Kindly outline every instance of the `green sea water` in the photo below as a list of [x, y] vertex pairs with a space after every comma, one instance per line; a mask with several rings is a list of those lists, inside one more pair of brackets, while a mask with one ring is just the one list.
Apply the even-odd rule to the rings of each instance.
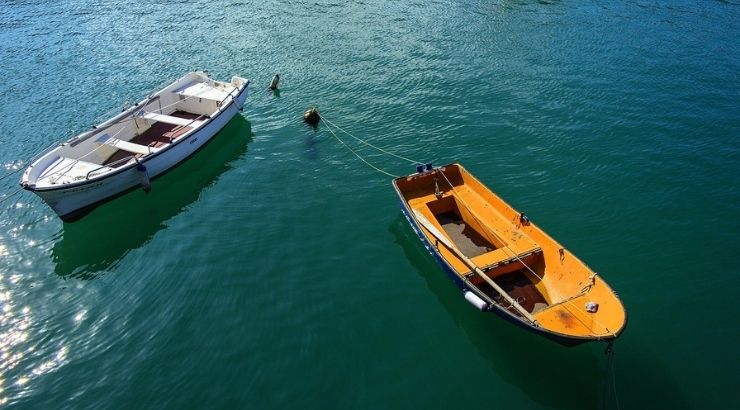
[[[740, 213], [740, 6], [736, 1], [684, 0], [527, 1], [235, 1], [3, 0], [0, 9], [0, 178], [24, 166], [41, 149], [89, 128], [100, 116], [193, 69], [206, 69], [218, 80], [237, 74], [253, 80], [246, 109], [197, 155], [153, 183], [151, 194], [135, 190], [72, 224], [62, 223], [39, 199], [26, 192], [16, 194], [18, 173], [0, 182], [0, 404], [16, 408], [484, 409], [740, 408], [737, 390], [740, 374], [738, 313]], [[368, 167], [335, 139], [324, 124], [313, 130], [300, 121], [301, 112], [313, 104], [334, 124], [381, 148], [420, 161], [458, 162], [594, 268], [619, 293], [628, 311], [629, 325], [616, 344], [613, 371], [608, 367], [603, 343], [564, 348], [472, 308], [426, 252], [402, 216], [388, 177]], [[414, 172], [412, 166], [338, 134], [368, 162], [394, 175]], [[279, 94], [266, 91], [275, 72], [282, 74]]]

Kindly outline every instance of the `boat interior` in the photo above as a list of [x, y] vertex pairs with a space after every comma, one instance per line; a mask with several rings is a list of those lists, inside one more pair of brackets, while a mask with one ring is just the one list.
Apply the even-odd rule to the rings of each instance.
[[[483, 222], [474, 210], [464, 204], [454, 195], [443, 195], [426, 203], [426, 207], [433, 218], [429, 220], [437, 223], [460, 251], [469, 258], [490, 278], [530, 313], [544, 309], [550, 304], [545, 287], [541, 282], [543, 265], [539, 263], [543, 252], [537, 244], [522, 236], [513, 244], [513, 237], [508, 237], [511, 232], [504, 229], [496, 229], [497, 225]], [[475, 286], [497, 303], [508, 304], [487, 282], [467, 266], [460, 266], [459, 272]]]
[[[625, 325], [626, 318], [623, 307], [606, 283], [572, 254], [457, 164], [451, 165], [394, 179], [394, 186], [415, 216], [428, 240], [457, 275], [475, 288], [491, 302], [519, 317], [526, 315], [528, 320], [536, 320], [538, 324], [553, 331], [574, 336], [591, 337], [612, 336]], [[587, 313], [584, 306], [598, 300], [598, 313]], [[444, 242], [449, 242], [457, 249], [451, 250]], [[468, 261], [463, 260], [455, 251], [462, 253]], [[488, 281], [492, 281], [499, 289], [495, 289]]]
[[[119, 142], [120, 147], [115, 145], [117, 149], [102, 163], [113, 168], [118, 167], [126, 163], [125, 159], [136, 158], [140, 158], [145, 155], [150, 151], [155, 152], [176, 140], [198, 126], [205, 119], [210, 118], [206, 115], [198, 115], [194, 113], [179, 110], [167, 115], [158, 115], [155, 121], [147, 126], [141, 127], [146, 130], [138, 135], [134, 135], [127, 143], [136, 145], [147, 148], [143, 150], [138, 147], [126, 144], [125, 146]], [[109, 139], [103, 143], [109, 143]]]
[[190, 73], [159, 92], [101, 124], [91, 131], [77, 136], [39, 160], [29, 178], [36, 186], [65, 184], [100, 175], [164, 149], [202, 126], [219, 111], [241, 84], [241, 79], [235, 76], [231, 83], [215, 81], [201, 73]]
[[215, 114], [231, 90], [225, 88], [223, 83], [203, 78], [212, 82], [208, 84], [197, 80], [188, 81], [172, 90], [163, 91], [148, 99], [144, 104], [117, 121], [98, 127], [98, 135], [92, 139], [94, 153], [88, 156], [87, 161], [114, 168], [156, 152], [203, 125], [211, 116]]

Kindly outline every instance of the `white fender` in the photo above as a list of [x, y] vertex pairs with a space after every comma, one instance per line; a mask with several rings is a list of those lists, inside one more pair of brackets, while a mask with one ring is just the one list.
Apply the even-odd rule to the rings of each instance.
[[465, 291], [464, 294], [465, 299], [479, 310], [484, 311], [486, 310], [488, 306], [487, 302], [486, 302], [477, 295], [474, 293], [470, 291]]

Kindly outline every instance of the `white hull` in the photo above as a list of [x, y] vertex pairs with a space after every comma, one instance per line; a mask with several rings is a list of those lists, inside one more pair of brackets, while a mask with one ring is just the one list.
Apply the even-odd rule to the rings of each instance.
[[[69, 144], [69, 142], [41, 157], [31, 165], [24, 175], [21, 184], [39, 196], [64, 220], [73, 220], [77, 218], [77, 214], [139, 186], [146, 185], [142, 172], [138, 169], [142, 164], [149, 180], [155, 178], [187, 158], [213, 138], [239, 111], [247, 98], [247, 80], [239, 87], [235, 87], [233, 97], [224, 102], [207, 120], [202, 121], [195, 127], [165, 146], [147, 154], [134, 156], [125, 164], [108, 170], [103, 164], [94, 164], [105, 169], [103, 173], [87, 173], [87, 177], [76, 176], [78, 180], [64, 181], [45, 185], [32, 183], [32, 175], [42, 175], [44, 171], [32, 170], [35, 165], [47, 165], [60, 156], [55, 151]], [[97, 128], [102, 129], [104, 125], [125, 116], [120, 115]], [[80, 175], [84, 175], [92, 167], [81, 169]], [[84, 161], [76, 160], [73, 164]], [[90, 135], [85, 139], [93, 139]]]

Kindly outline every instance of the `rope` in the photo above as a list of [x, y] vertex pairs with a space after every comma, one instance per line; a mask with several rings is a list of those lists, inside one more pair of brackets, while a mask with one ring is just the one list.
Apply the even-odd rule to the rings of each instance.
[[324, 114], [320, 115], [320, 119], [333, 126], [356, 140], [379, 151], [392, 156], [406, 161], [410, 163], [417, 164], [423, 164], [425, 161], [416, 161], [393, 153], [371, 144], [353, 135], [347, 131], [336, 125], [324, 117]]
[[22, 169], [16, 169], [9, 173], [1, 177], [0, 176], [0, 181], [2, 181], [9, 177], [14, 175], [20, 171]]
[[[369, 162], [363, 158], [343, 141], [338, 137], [330, 127], [328, 122], [326, 122], [327, 128], [332, 135], [344, 146], [351, 152], [359, 159], [366, 164], [377, 171], [393, 178], [397, 178], [398, 176], [387, 172], [377, 167]], [[324, 122], [323, 116], [318, 117]]]
[[0, 198], [0, 203], [4, 202], [23, 190], [23, 188], [19, 188], [10, 194], [5, 197], [1, 199]]
[[49, 145], [41, 151], [40, 150], [38, 154], [28, 161], [25, 163], [31, 164], [45, 155], [46, 153], [60, 145], [60, 141], [55, 141]]
[[602, 400], [602, 405], [605, 409], [609, 393], [613, 392], [616, 406], [617, 410], [620, 409], [617, 391], [616, 386], [616, 379], [614, 369], [615, 353], [613, 347], [613, 343], [614, 342], [610, 341], [607, 346], [605, 350], [605, 354], [607, 357], [607, 379], [605, 382]]
[[1, 177], [0, 176], [0, 181], [4, 180], [9, 177], [17, 173], [23, 169], [23, 168], [18, 167], [20, 168], [16, 169]]

